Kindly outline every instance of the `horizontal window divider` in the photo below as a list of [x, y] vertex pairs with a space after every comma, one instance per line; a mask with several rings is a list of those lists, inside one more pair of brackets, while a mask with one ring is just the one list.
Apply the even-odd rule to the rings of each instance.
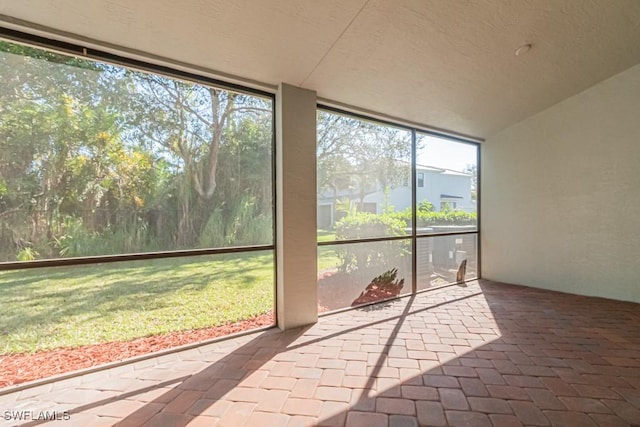
[[275, 245], [272, 244], [268, 245], [242, 246], [223, 248], [194, 249], [137, 253], [106, 255], [52, 259], [25, 261], [8, 262], [0, 263], [0, 271], [36, 268], [67, 266], [85, 265], [131, 261], [160, 259], [182, 257], [199, 256], [223, 254], [255, 252], [275, 249]]
[[[356, 239], [338, 240], [317, 242], [318, 246], [328, 246], [348, 244], [382, 242], [386, 241], [405, 240], [413, 238], [414, 235], [410, 235], [380, 237]], [[447, 236], [462, 235], [474, 235], [479, 234], [477, 230], [473, 231], [447, 232], [441, 233], [419, 234], [415, 235], [416, 238], [435, 237]]]
[[416, 234], [416, 238], [431, 237], [445, 236], [462, 235], [471, 235], [478, 234], [478, 230], [474, 230], [476, 231], [471, 231], [449, 232], [436, 233], [420, 234]]
[[404, 240], [408, 240], [412, 238], [412, 235], [406, 235], [402, 236], [394, 236], [380, 237], [368, 238], [354, 239], [342, 240], [328, 241], [318, 242], [318, 246], [327, 246], [347, 244], [364, 243], [369, 243], [389, 241]]

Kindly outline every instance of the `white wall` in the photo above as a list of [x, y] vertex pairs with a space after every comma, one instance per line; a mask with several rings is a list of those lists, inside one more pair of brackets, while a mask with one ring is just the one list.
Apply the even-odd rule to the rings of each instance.
[[[462, 199], [456, 199], [457, 205], [456, 210], [470, 212], [474, 211], [475, 207], [471, 197], [471, 177], [467, 175], [442, 173], [441, 171], [435, 171], [422, 169], [418, 169], [417, 173], [424, 173], [425, 186], [416, 188], [417, 203], [421, 203], [425, 199], [433, 204], [436, 211], [440, 211], [441, 194], [444, 194], [462, 197]], [[411, 207], [411, 187], [400, 185], [392, 189], [387, 194], [382, 190], [367, 195], [364, 199], [365, 202], [372, 202], [377, 204], [377, 213], [382, 213], [387, 204], [394, 207], [395, 211], [400, 211]]]
[[580, 93], [487, 139], [482, 146], [482, 276], [489, 279], [573, 293], [640, 302], [640, 64], [631, 68]]

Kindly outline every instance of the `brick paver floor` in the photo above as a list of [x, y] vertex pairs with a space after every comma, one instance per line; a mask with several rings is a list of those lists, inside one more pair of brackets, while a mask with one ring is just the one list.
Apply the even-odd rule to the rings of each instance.
[[22, 425], [133, 426], [347, 426], [549, 426], [621, 426], [640, 425], [640, 305], [481, 281], [441, 288], [400, 300], [323, 317], [315, 326], [288, 331], [268, 330], [8, 394], [0, 395], [0, 425], [21, 425], [13, 418], [15, 414], [68, 411], [69, 421], [27, 422]]

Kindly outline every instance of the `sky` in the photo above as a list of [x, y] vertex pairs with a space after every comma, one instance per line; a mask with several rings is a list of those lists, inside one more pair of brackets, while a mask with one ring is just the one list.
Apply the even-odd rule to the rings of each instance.
[[417, 155], [417, 163], [421, 165], [432, 166], [458, 171], [462, 171], [468, 165], [476, 165], [476, 146], [471, 144], [460, 143], [446, 139], [434, 137], [429, 135], [422, 134], [418, 134], [417, 144], [418, 148]]

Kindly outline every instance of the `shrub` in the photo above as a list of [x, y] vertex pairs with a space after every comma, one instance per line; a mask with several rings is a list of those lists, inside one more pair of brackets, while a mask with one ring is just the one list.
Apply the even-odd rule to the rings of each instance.
[[[475, 225], [477, 222], [477, 215], [475, 212], [471, 213], [460, 211], [442, 211], [438, 212], [426, 211], [417, 210], [417, 225], [419, 228], [443, 225]], [[405, 209], [404, 211], [392, 213], [391, 216], [399, 220], [403, 221], [407, 228], [411, 227], [411, 209]]]
[[[371, 267], [378, 269], [396, 267], [401, 257], [406, 255], [410, 242], [401, 240], [370, 243], [362, 243], [342, 245], [335, 250], [341, 262], [339, 269], [344, 272], [365, 271]], [[363, 212], [357, 212], [338, 221], [335, 226], [336, 240], [345, 240], [372, 237], [397, 236], [405, 234], [405, 224], [403, 220], [398, 218], [393, 214], [385, 214], [379, 215]]]
[[201, 234], [199, 241], [200, 247], [223, 247], [235, 245], [246, 245], [267, 244], [273, 241], [271, 211], [263, 212], [257, 204], [255, 196], [249, 195], [244, 195], [225, 209], [216, 209], [209, 218]]
[[60, 257], [74, 257], [141, 252], [156, 249], [156, 245], [151, 241], [146, 221], [133, 221], [116, 229], [106, 228], [100, 232], [87, 230], [81, 218], [71, 217], [66, 217], [61, 225], [61, 232], [59, 236], [54, 238], [53, 245], [57, 250]]
[[339, 220], [335, 225], [336, 240], [343, 240], [372, 237], [396, 236], [404, 234], [405, 224], [401, 219], [396, 218], [394, 214], [385, 214], [379, 215], [366, 212], [357, 212]]
[[17, 260], [22, 261], [30, 261], [35, 260], [38, 255], [39, 257], [39, 253], [29, 247], [27, 247], [19, 250], [16, 256]]

